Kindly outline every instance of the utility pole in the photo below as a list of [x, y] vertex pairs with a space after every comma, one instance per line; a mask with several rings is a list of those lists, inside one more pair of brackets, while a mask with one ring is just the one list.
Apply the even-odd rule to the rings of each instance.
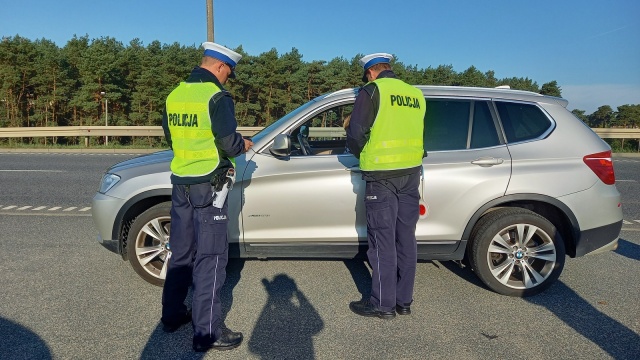
[[207, 41], [210, 42], [214, 42], [214, 36], [213, 15], [213, 0], [207, 0], [206, 2], [207, 14]]

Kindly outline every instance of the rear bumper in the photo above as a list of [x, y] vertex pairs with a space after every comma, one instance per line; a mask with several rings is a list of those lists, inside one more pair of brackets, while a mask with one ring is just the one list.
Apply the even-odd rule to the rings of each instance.
[[596, 253], [613, 250], [617, 249], [619, 235], [622, 227], [622, 219], [621, 221], [607, 225], [583, 231], [581, 231], [578, 239], [576, 242], [576, 256], [582, 256], [591, 253]]

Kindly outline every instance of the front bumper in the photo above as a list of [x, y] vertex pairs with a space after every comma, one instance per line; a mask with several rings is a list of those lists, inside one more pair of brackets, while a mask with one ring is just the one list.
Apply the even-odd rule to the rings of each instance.
[[98, 193], [96, 193], [92, 200], [92, 206], [91, 210], [92, 214], [92, 218], [94, 225], [98, 232], [97, 240], [102, 246], [115, 253], [120, 254], [120, 249], [118, 237], [113, 234], [118, 234], [116, 226], [116, 216], [123, 205], [125, 201], [121, 199]]
[[111, 240], [103, 239], [99, 233], [97, 236], [97, 241], [104, 247], [108, 250], [117, 254], [119, 254], [119, 241], [117, 240]]

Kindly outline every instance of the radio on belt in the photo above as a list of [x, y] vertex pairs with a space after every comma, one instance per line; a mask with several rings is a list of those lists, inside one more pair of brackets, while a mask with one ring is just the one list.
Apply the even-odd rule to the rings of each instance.
[[220, 177], [219, 181], [215, 185], [214, 191], [212, 195], [213, 199], [212, 205], [217, 208], [223, 208], [226, 199], [228, 195], [229, 190], [231, 190], [235, 181], [235, 169], [230, 167], [225, 175]]

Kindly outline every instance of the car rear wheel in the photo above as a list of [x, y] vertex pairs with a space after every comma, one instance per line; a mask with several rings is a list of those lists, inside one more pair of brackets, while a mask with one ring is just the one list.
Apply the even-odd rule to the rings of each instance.
[[162, 203], [150, 208], [138, 216], [133, 223], [128, 234], [127, 249], [128, 259], [136, 273], [149, 283], [159, 286], [163, 286], [171, 253], [169, 243], [170, 226], [171, 222], [170, 215], [171, 203]]
[[522, 297], [536, 294], [546, 289], [558, 278], [564, 267], [565, 251], [563, 239], [552, 223], [540, 215], [529, 210], [518, 208], [505, 208], [492, 211], [482, 217], [476, 225], [471, 237], [469, 258], [472, 268], [480, 279], [491, 289], [501, 294]]

